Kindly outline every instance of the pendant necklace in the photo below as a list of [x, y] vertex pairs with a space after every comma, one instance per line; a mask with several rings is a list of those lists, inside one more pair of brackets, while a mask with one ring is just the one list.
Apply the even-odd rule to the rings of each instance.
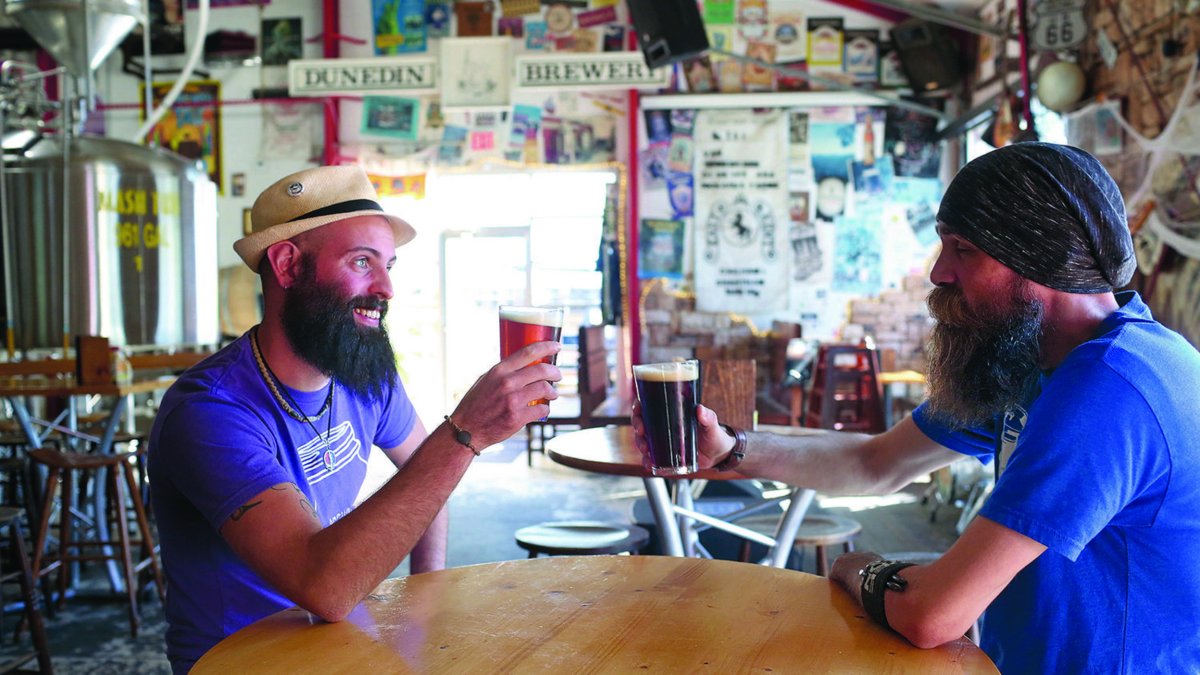
[[[322, 458], [326, 468], [332, 469], [333, 460], [331, 447], [328, 440], [333, 417], [334, 382], [331, 377], [326, 399], [322, 407], [315, 415], [309, 416], [303, 413], [299, 406], [285, 389], [281, 389], [276, 377], [263, 357], [257, 338], [257, 325], [251, 333], [251, 344], [254, 357], [260, 373], [276, 401], [289, 416], [308, 425], [325, 446], [326, 452]], [[328, 412], [326, 433], [322, 435], [314, 423]]]

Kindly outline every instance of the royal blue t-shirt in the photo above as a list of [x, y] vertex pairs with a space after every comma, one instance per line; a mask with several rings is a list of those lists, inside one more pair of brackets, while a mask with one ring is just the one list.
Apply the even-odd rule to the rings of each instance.
[[[295, 483], [314, 506], [325, 527], [349, 512], [363, 483], [371, 447], [391, 448], [402, 444], [413, 428], [417, 416], [401, 384], [379, 400], [368, 404], [335, 384], [331, 410], [311, 425], [291, 418], [277, 403], [256, 365], [247, 334], [183, 374], [164, 397], [150, 436], [148, 467], [166, 580], [167, 653], [175, 672], [186, 672], [202, 654], [226, 636], [252, 622], [295, 604], [274, 590], [238, 558], [218, 531], [236, 509], [273, 485]], [[312, 415], [322, 407], [328, 391], [306, 392], [286, 389], [300, 409]]]
[[1012, 411], [992, 427], [951, 433], [931, 419], [924, 404], [913, 413], [915, 423], [928, 436], [945, 447], [989, 461], [999, 454], [999, 478], [980, 515], [1047, 545], [1047, 550], [1017, 575], [984, 612], [981, 645], [1003, 673], [1200, 673], [1200, 583], [1193, 567], [1200, 556], [1200, 354], [1191, 344], [1153, 319], [1148, 308], [1134, 292], [1118, 293], [1120, 309], [1107, 317], [1093, 338], [1074, 349], [1054, 372], [1044, 374], [1026, 406]]

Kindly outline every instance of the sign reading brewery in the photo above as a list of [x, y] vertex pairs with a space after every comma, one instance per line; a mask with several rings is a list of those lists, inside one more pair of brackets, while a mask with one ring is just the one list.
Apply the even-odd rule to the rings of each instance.
[[652, 70], [647, 66], [641, 52], [630, 52], [604, 53], [563, 53], [523, 54], [516, 56], [516, 86], [520, 89], [620, 89], [665, 87], [669, 84], [670, 70], [666, 68]]
[[293, 60], [289, 62], [289, 95], [295, 97], [337, 95], [364, 95], [394, 93], [432, 93], [437, 91], [437, 60], [432, 57], [378, 57], [377, 58], [351, 59]]

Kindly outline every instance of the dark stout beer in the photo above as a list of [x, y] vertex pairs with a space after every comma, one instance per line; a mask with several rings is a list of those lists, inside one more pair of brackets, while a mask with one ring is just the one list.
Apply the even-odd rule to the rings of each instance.
[[694, 473], [697, 469], [696, 430], [696, 407], [699, 402], [699, 361], [692, 360], [683, 362], [648, 364], [633, 366], [636, 394], [641, 406], [641, 415], [651, 453], [652, 473], [660, 477]]

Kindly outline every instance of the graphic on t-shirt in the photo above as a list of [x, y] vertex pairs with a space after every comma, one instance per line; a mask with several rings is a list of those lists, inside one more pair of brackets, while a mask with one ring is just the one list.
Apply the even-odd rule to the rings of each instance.
[[1021, 433], [1027, 421], [1028, 413], [1022, 406], [1016, 405], [1005, 413], [999, 440], [999, 451], [996, 458], [996, 478], [1002, 473], [1006, 467], [1007, 461], [1015, 449]]
[[298, 454], [307, 480], [310, 485], [320, 482], [334, 475], [343, 468], [356, 460], [361, 460], [359, 453], [362, 444], [354, 434], [351, 422], [346, 421], [329, 430], [324, 441], [320, 435], [298, 448]]

